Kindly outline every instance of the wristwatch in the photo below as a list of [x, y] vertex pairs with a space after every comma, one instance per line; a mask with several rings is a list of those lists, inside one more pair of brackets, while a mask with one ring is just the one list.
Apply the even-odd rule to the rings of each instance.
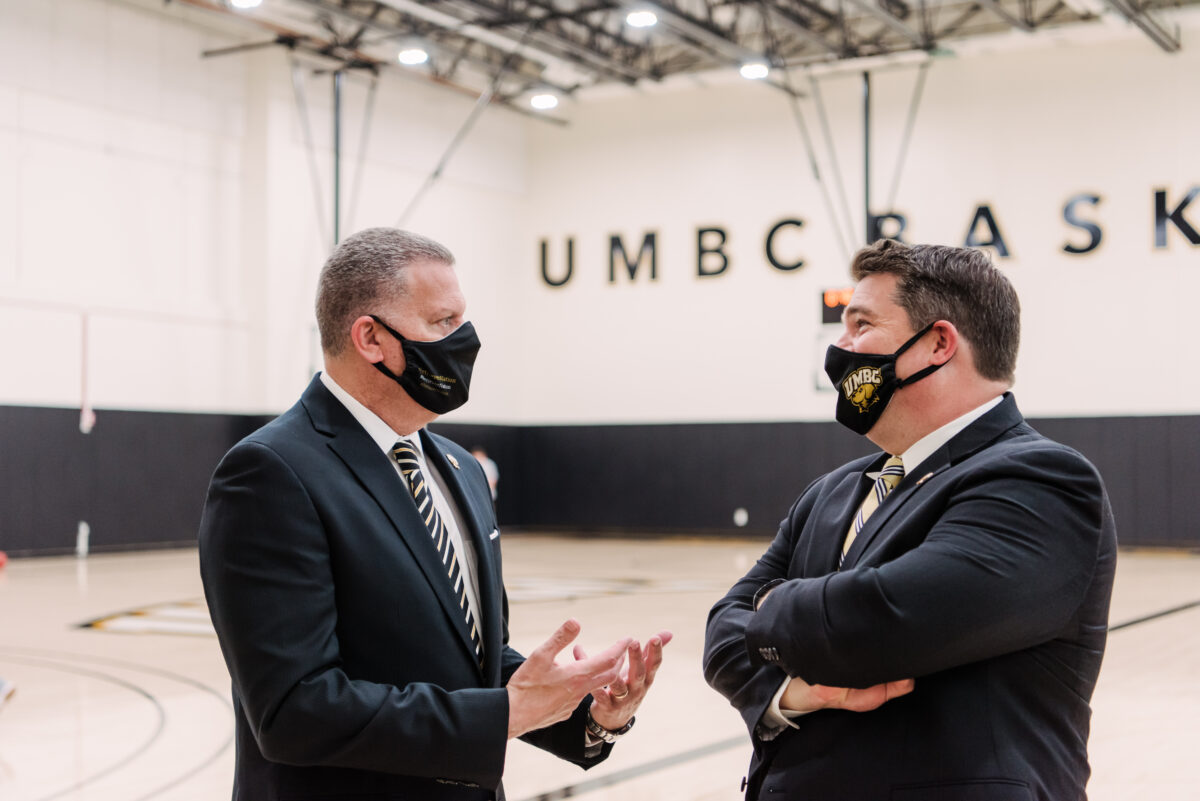
[[631, 717], [629, 721], [620, 728], [615, 730], [605, 728], [596, 722], [592, 715], [590, 708], [586, 714], [585, 727], [590, 734], [606, 743], [612, 743], [625, 734], [633, 727], [636, 717]]
[[782, 584], [786, 583], [786, 580], [782, 578], [775, 578], [762, 585], [755, 593], [752, 599], [752, 607], [753, 611], [758, 611], [766, 597], [770, 592]]

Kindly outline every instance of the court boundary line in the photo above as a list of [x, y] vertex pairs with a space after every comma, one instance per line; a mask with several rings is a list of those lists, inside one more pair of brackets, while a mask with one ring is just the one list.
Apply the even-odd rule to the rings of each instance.
[[1200, 606], [1200, 598], [1193, 601], [1126, 621], [1108, 628], [1108, 632], [1110, 633], [1171, 615], [1189, 610]]
[[[122, 768], [146, 752], [163, 733], [167, 724], [166, 711], [157, 697], [133, 683], [71, 664], [72, 659], [152, 675], [199, 689], [216, 699], [230, 711], [230, 719], [227, 737], [218, 749], [200, 763], [131, 801], [149, 801], [165, 791], [175, 788], [215, 763], [235, 742], [235, 725], [232, 700], [216, 689], [196, 679], [171, 671], [124, 660], [79, 653], [14, 646], [0, 646], [0, 659], [31, 664], [41, 663], [49, 667], [84, 674], [94, 674], [102, 678], [126, 684], [151, 700], [159, 710], [160, 718], [158, 728], [152, 737], [123, 763], [81, 780], [74, 786], [36, 800], [49, 801], [70, 792], [77, 791]], [[56, 660], [63, 664], [54, 664]]]

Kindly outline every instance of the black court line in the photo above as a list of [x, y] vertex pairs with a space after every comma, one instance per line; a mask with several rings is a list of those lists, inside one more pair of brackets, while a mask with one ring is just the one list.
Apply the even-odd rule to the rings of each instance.
[[1194, 601], [1137, 618], [1109, 627], [1108, 632], [1112, 632], [1137, 625], [1198, 607], [1200, 607], [1200, 600]]
[[75, 792], [130, 765], [149, 750], [165, 729], [166, 713], [159, 699], [137, 685], [118, 677], [95, 670], [63, 663], [49, 659], [17, 654], [0, 654], [0, 661], [12, 662], [71, 673], [111, 683], [142, 697], [152, 705], [156, 714], [156, 724], [153, 730], [143, 742], [126, 755], [61, 789], [41, 797], [36, 801], [50, 801]]
[[159, 727], [143, 746], [121, 763], [112, 766], [101, 772], [85, 778], [70, 787], [37, 800], [50, 801], [98, 780], [124, 766], [147, 751], [162, 734], [166, 725], [166, 712], [159, 700], [144, 689], [118, 678], [66, 664], [55, 664], [69, 660], [79, 660], [157, 676], [193, 687], [215, 698], [231, 712], [231, 723], [227, 737], [217, 750], [192, 768], [132, 801], [149, 801], [178, 786], [216, 762], [233, 744], [235, 736], [232, 723], [233, 706], [229, 697], [202, 682], [174, 672], [121, 660], [74, 653], [15, 647], [0, 647], [0, 661], [20, 661], [84, 675], [90, 675], [124, 685], [149, 698], [157, 707], [159, 714]]
[[553, 801], [575, 797], [582, 794], [614, 785], [677, 765], [697, 759], [735, 747], [745, 747], [748, 753], [751, 746], [748, 736], [745, 735], [716, 742], [613, 773], [608, 775], [566, 786], [530, 797], [521, 801]]

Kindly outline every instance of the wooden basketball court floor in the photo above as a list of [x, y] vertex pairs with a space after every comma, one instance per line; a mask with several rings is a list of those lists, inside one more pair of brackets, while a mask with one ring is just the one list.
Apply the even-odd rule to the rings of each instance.
[[[233, 729], [227, 675], [205, 611], [194, 548], [126, 554], [12, 560], [0, 573], [0, 676], [17, 684], [16, 694], [0, 712], [0, 799], [7, 801], [208, 801], [230, 798]], [[583, 539], [540, 535], [508, 535], [504, 545], [513, 645], [527, 652], [569, 615], [583, 622], [582, 643], [594, 651], [624, 635], [644, 638], [663, 627], [676, 633], [652, 694], [639, 713], [636, 726], [606, 763], [586, 773], [519, 743], [510, 745], [505, 780], [510, 801], [578, 797], [593, 801], [638, 800], [735, 801], [750, 751], [737, 714], [703, 683], [700, 667], [704, 620], [710, 606], [765, 548], [765, 541]], [[1200, 798], [1200, 781], [1194, 774], [1200, 739], [1200, 555], [1124, 551], [1119, 558], [1108, 650], [1093, 705], [1091, 801], [1193, 801]]]

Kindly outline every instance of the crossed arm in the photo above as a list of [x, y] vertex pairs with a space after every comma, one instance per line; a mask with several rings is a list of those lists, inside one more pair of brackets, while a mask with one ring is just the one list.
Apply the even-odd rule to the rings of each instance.
[[[909, 687], [905, 680], [1045, 642], [1069, 627], [1089, 586], [1103, 524], [1103, 492], [1094, 470], [1082, 459], [1059, 447], [1034, 447], [963, 474], [927, 512], [928, 520], [908, 521], [925, 527], [916, 546], [883, 563], [811, 578], [789, 578], [789, 565], [801, 537], [823, 535], [807, 525], [819, 497], [819, 486], [810, 487], [795, 504], [767, 552], [711, 611], [706, 638], [705, 676], [737, 708], [753, 731], [783, 680], [793, 676], [780, 706], [804, 711], [831, 706], [862, 711], [874, 708]], [[755, 611], [753, 596], [765, 583], [784, 578]], [[763, 661], [763, 649], [778, 658], [774, 665]]]

